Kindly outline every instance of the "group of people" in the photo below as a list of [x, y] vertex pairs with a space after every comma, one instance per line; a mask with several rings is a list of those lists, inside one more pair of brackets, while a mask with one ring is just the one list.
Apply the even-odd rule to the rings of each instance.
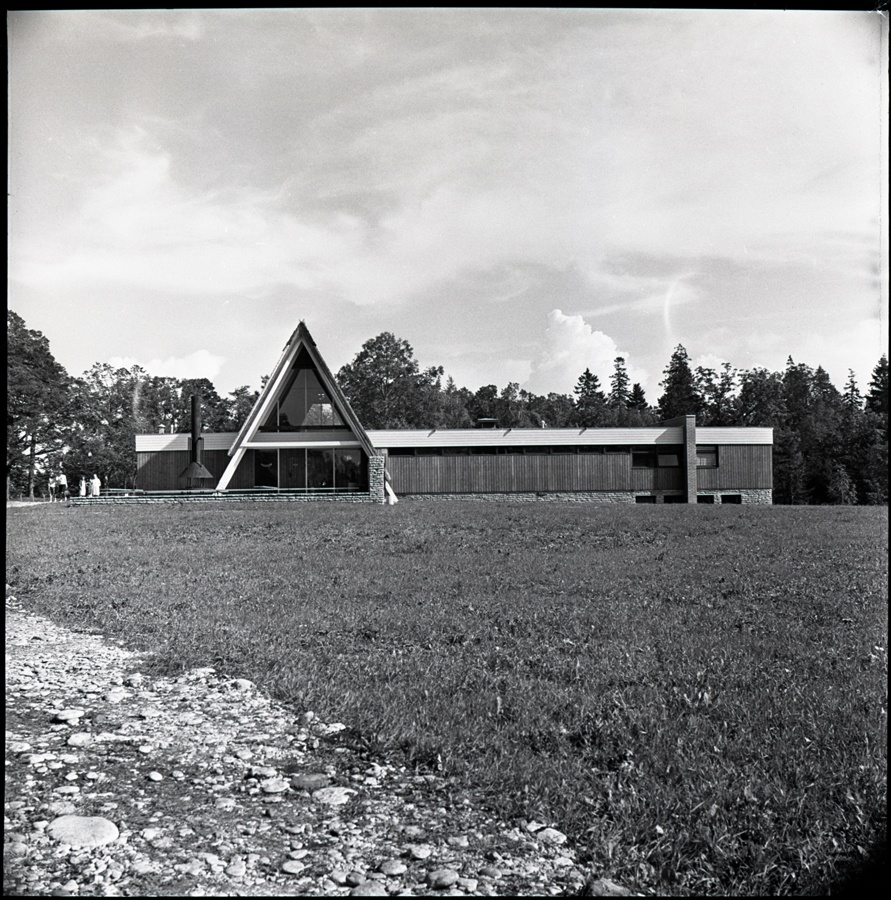
[[[70, 496], [67, 477], [63, 472], [50, 477], [48, 485], [51, 502], [68, 500]], [[101, 479], [94, 473], [92, 477], [88, 482], [84, 475], [80, 479], [78, 491], [80, 497], [90, 496], [99, 497], [101, 490]]]

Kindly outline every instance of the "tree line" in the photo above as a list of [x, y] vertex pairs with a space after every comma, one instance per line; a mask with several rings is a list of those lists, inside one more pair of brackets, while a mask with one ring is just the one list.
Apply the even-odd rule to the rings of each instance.
[[[665, 368], [658, 401], [651, 406], [640, 384], [631, 384], [623, 357], [617, 357], [607, 387], [587, 368], [580, 374], [572, 394], [534, 394], [511, 382], [501, 388], [491, 383], [473, 391], [456, 385], [440, 366], [421, 368], [409, 343], [387, 331], [366, 342], [352, 360], [334, 376], [362, 424], [369, 429], [416, 428], [471, 428], [486, 419], [506, 428], [646, 426], [683, 414], [695, 414], [699, 426], [765, 426], [774, 428], [774, 502], [786, 504], [882, 504], [888, 501], [888, 359], [882, 355], [863, 394], [852, 371], [840, 392], [822, 367], [813, 368], [788, 358], [785, 371], [736, 370], [727, 362], [719, 369], [692, 366], [684, 346], [678, 345]], [[98, 362], [79, 377], [71, 377], [53, 357], [47, 339], [8, 311], [8, 403], [7, 492], [31, 496], [45, 491], [46, 476], [62, 470], [76, 477], [98, 474], [108, 486], [134, 487], [136, 477], [135, 434], [190, 431], [190, 395], [201, 394], [203, 428], [214, 432], [239, 430], [260, 393], [244, 385], [222, 398], [210, 380], [152, 376], [140, 367], [118, 368]]]

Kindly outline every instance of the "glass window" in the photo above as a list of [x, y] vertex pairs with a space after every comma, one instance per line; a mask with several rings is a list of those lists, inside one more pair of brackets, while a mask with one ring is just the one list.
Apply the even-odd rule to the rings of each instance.
[[657, 465], [657, 455], [654, 451], [648, 450], [634, 450], [632, 453], [632, 466], [635, 468], [655, 468]]
[[255, 472], [255, 486], [260, 487], [278, 487], [278, 454], [276, 450], [254, 450]]
[[306, 454], [306, 467], [307, 477], [306, 486], [310, 489], [331, 489], [334, 485], [334, 451], [329, 449], [307, 449]]
[[678, 454], [658, 454], [657, 460], [658, 464], [658, 467], [676, 467], [680, 466]]
[[697, 445], [696, 449], [697, 467], [706, 468], [718, 467], [717, 446], [707, 446]]
[[288, 489], [304, 489], [306, 485], [306, 451], [302, 448], [282, 448], [280, 452], [280, 487]]
[[368, 490], [367, 476], [367, 467], [364, 453], [360, 448], [338, 449], [334, 451], [335, 486], [339, 490]]

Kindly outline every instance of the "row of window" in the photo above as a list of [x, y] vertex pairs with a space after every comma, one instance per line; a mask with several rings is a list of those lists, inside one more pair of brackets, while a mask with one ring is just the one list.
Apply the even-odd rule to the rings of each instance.
[[[485, 447], [391, 448], [388, 452], [390, 456], [441, 456], [544, 455], [574, 455], [578, 454], [611, 455], [632, 455], [632, 468], [660, 468], [679, 467], [683, 449], [678, 447], [652, 448], [638, 448], [625, 446], [565, 445], [546, 446], [521, 447]], [[717, 467], [717, 447], [697, 446], [697, 467], [704, 468]]]

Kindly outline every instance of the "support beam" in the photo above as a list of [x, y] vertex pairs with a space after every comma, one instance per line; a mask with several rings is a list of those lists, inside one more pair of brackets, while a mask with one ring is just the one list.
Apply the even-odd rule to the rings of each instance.
[[242, 446], [238, 448], [231, 458], [220, 480], [215, 489], [217, 491], [223, 491], [227, 489], [228, 485], [235, 473], [247, 449]]

